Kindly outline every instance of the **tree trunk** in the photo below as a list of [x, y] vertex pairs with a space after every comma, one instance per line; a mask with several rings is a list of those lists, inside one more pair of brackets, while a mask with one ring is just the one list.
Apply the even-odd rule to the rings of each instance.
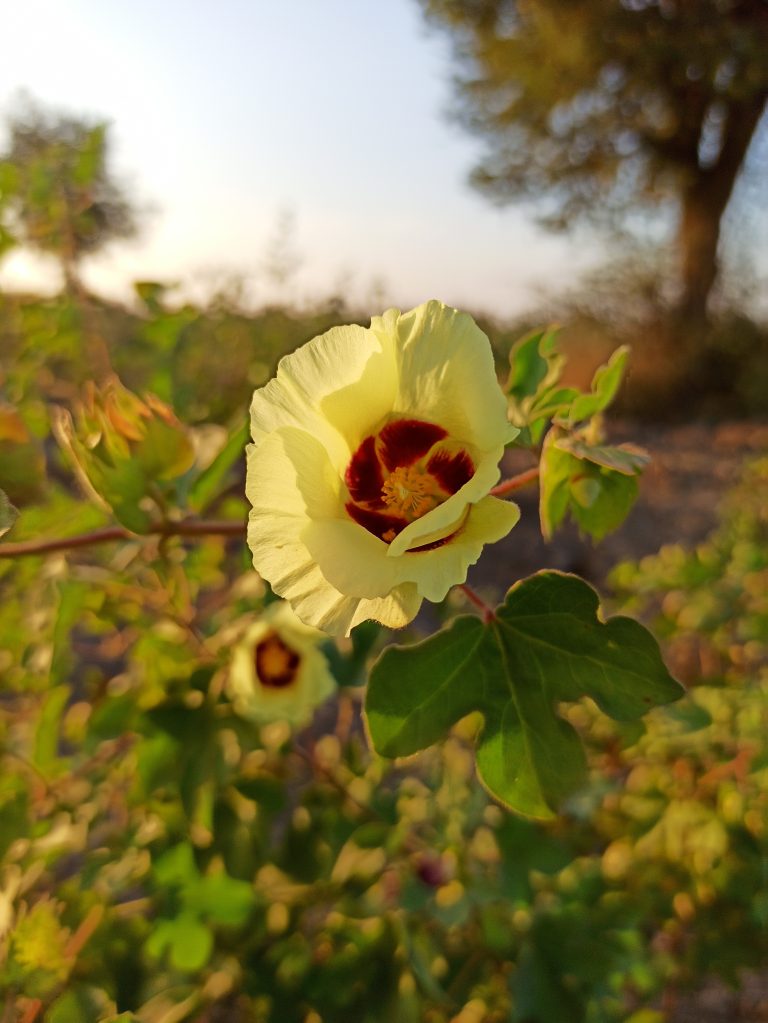
[[674, 319], [690, 333], [698, 332], [707, 323], [707, 303], [718, 274], [718, 250], [722, 219], [751, 141], [765, 108], [766, 97], [765, 92], [745, 101], [732, 103], [728, 110], [720, 153], [717, 160], [711, 167], [701, 170], [683, 192], [677, 240], [681, 272], [681, 292]]
[[684, 192], [677, 239], [681, 272], [681, 295], [675, 311], [675, 317], [679, 322], [698, 327], [706, 322], [707, 301], [719, 271], [717, 252], [719, 242], [721, 221], [725, 206], [722, 202], [716, 202], [715, 197], [707, 186], [708, 181], [699, 179]]

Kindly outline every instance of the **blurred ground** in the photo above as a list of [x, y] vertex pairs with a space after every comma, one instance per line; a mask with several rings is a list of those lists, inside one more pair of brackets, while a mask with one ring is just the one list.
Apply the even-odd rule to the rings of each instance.
[[671, 1017], [671, 1023], [766, 1023], [768, 1019], [768, 976], [749, 974], [744, 977], [738, 990], [729, 989], [721, 981], [711, 980], [697, 993], [680, 1000]]
[[[515, 580], [545, 567], [575, 572], [596, 584], [603, 584], [610, 569], [619, 562], [655, 553], [663, 544], [680, 543], [689, 548], [704, 539], [716, 523], [718, 503], [738, 480], [744, 460], [768, 453], [768, 423], [742, 422], [694, 423], [677, 426], [615, 422], [608, 425], [608, 439], [612, 442], [634, 441], [647, 449], [653, 458], [641, 481], [639, 499], [622, 527], [598, 544], [582, 538], [571, 524], [559, 531], [550, 544], [544, 542], [539, 531], [536, 487], [530, 485], [515, 496], [522, 509], [521, 523], [502, 541], [493, 548], [470, 573], [469, 582], [484, 594], [497, 599]], [[526, 452], [510, 450], [504, 462], [504, 478], [531, 466], [533, 458]]]

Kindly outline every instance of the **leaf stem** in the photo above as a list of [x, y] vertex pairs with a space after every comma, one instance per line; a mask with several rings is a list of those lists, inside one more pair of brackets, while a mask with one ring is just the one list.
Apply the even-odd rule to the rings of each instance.
[[483, 621], [487, 624], [496, 618], [495, 612], [468, 584], [459, 584], [458, 588], [462, 590], [472, 604], [482, 611]]
[[0, 559], [52, 553], [59, 551], [91, 546], [114, 541], [140, 539], [146, 535], [158, 535], [162, 537], [179, 536], [244, 536], [246, 531], [245, 523], [237, 520], [204, 520], [191, 518], [178, 521], [165, 521], [152, 527], [147, 534], [136, 534], [124, 527], [115, 525], [68, 537], [46, 540], [34, 540], [0, 544]]
[[504, 480], [490, 490], [490, 494], [494, 496], [501, 496], [514, 491], [536, 480], [540, 474], [539, 466], [535, 466], [506, 480]]

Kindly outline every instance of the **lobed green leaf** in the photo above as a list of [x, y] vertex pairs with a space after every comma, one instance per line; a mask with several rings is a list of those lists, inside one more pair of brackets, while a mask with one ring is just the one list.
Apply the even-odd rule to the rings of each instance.
[[640, 623], [621, 617], [600, 621], [598, 595], [587, 583], [575, 577], [546, 570], [515, 585], [489, 624], [465, 615], [454, 620], [448, 628], [411, 647], [389, 647], [372, 670], [366, 703], [366, 719], [373, 746], [382, 756], [408, 756], [438, 741], [453, 724], [475, 710], [481, 713], [485, 723], [477, 738], [477, 767], [480, 778], [493, 795], [517, 813], [547, 819], [585, 779], [586, 762], [580, 739], [570, 724], [557, 713], [557, 704], [591, 697], [605, 713], [617, 720], [634, 720], [654, 706], [676, 700], [683, 691], [664, 666], [656, 641]]

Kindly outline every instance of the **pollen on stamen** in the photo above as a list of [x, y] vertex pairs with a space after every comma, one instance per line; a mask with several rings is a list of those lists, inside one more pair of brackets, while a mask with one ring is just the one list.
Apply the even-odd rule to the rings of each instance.
[[396, 512], [412, 520], [421, 517], [436, 506], [439, 501], [435, 488], [434, 481], [430, 475], [418, 472], [415, 467], [398, 467], [387, 477], [382, 487], [382, 497], [384, 502]]

